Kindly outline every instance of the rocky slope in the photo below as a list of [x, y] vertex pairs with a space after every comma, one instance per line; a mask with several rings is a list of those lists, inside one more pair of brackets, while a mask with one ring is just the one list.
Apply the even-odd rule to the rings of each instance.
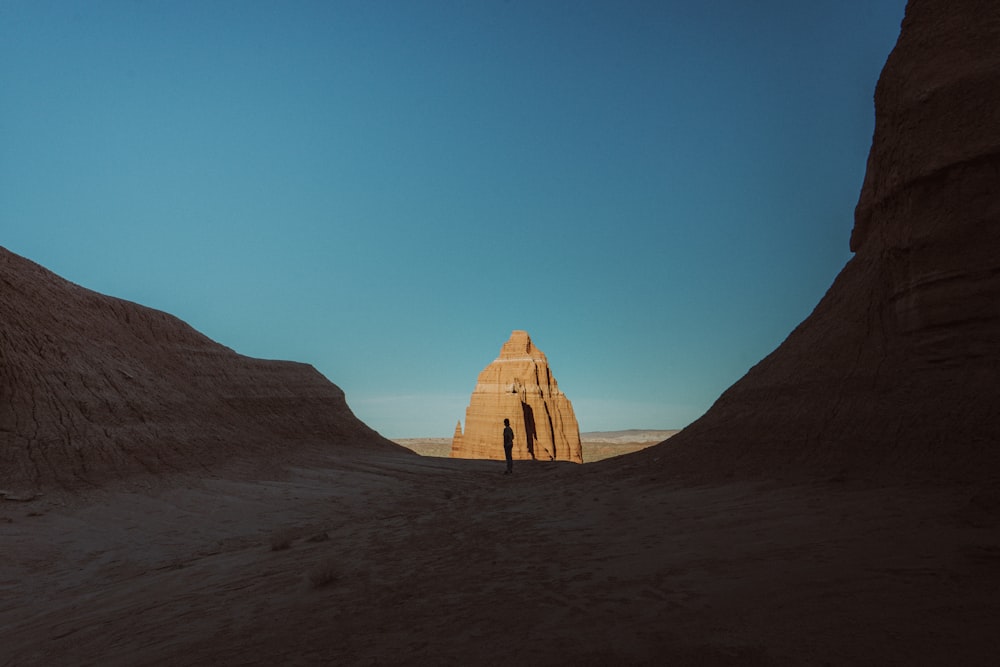
[[1000, 217], [1000, 4], [989, 0], [910, 0], [897, 44], [884, 67], [875, 93], [876, 127], [850, 245], [855, 254], [810, 316], [779, 347], [720, 397], [705, 416], [648, 455], [674, 471], [769, 475], [795, 470], [842, 478], [859, 475], [960, 478], [997, 476], [1000, 467]]
[[248, 358], [214, 342], [168, 314], [83, 289], [0, 246], [0, 488], [84, 487], [136, 472], [158, 473], [210, 465], [235, 458], [267, 453], [283, 456], [302, 444], [358, 446], [400, 450], [356, 419], [345, 403], [343, 392], [308, 365]]
[[465, 432], [458, 424], [453, 440], [451, 457], [498, 459], [505, 457], [502, 447], [503, 420], [508, 418], [515, 433], [513, 455], [515, 459], [559, 460], [581, 463], [583, 458], [578, 424], [570, 401], [559, 389], [544, 353], [533, 344], [527, 332], [515, 330], [501, 349], [500, 355], [481, 372], [466, 412]]

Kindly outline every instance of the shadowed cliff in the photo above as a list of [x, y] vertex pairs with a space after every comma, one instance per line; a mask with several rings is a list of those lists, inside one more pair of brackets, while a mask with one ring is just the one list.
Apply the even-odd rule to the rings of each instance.
[[781, 345], [726, 392], [704, 416], [668, 442], [640, 454], [677, 473], [734, 476], [808, 473], [841, 478], [856, 476], [965, 479], [995, 477], [1000, 469], [1000, 136], [1000, 4], [990, 0], [910, 0], [896, 46], [883, 69], [875, 94], [876, 127], [851, 239], [854, 255], [811, 315]]
[[346, 404], [343, 392], [309, 365], [248, 358], [214, 342], [168, 314], [83, 289], [0, 246], [0, 488], [81, 487], [136, 472], [159, 473], [196, 467], [262, 454], [285, 456], [301, 446], [344, 445], [402, 451], [357, 420]]

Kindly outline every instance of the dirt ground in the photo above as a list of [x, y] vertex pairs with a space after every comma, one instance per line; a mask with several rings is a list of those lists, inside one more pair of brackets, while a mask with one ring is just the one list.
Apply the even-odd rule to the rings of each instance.
[[643, 664], [698, 665], [988, 665], [1000, 651], [1000, 543], [997, 490], [948, 487], [865, 488], [831, 484], [780, 486], [765, 482], [691, 486], [626, 467], [520, 462], [508, 477], [497, 462], [379, 454], [254, 475], [236, 471], [139, 481], [83, 496], [0, 502], [0, 665], [236, 665], [269, 664], [600, 665]]

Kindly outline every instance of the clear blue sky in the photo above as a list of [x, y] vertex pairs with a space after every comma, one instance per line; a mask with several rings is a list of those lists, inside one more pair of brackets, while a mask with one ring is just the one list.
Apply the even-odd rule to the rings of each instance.
[[478, 374], [515, 328], [529, 331], [574, 406], [582, 430], [684, 427], [806, 318], [849, 257], [848, 240], [874, 123], [872, 97], [878, 74], [898, 34], [905, 0], [495, 1], [332, 1], [325, 2], [0, 0], [0, 244], [88, 288], [170, 312], [244, 355], [306, 361], [344, 389], [354, 413], [388, 437], [449, 436], [463, 414]]

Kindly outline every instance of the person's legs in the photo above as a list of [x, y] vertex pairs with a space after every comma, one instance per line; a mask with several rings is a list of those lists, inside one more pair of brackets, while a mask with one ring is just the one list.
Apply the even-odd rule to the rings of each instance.
[[512, 473], [512, 448], [508, 447], [505, 447], [506, 466], [506, 473]]

